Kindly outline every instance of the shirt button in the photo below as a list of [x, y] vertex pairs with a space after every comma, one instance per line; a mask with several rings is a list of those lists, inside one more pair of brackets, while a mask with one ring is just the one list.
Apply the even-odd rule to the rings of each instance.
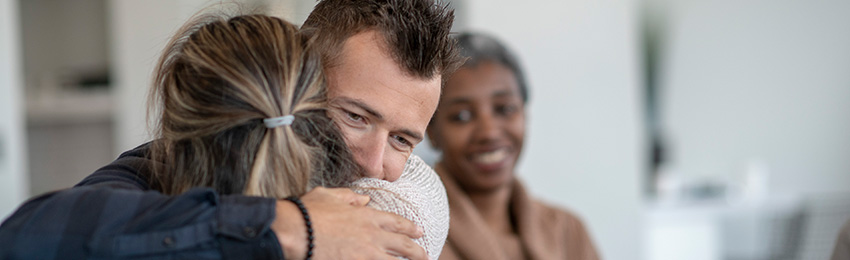
[[167, 237], [165, 237], [162, 242], [165, 247], [167, 247], [171, 248], [175, 246], [175, 242], [173, 237], [169, 236]]
[[244, 233], [247, 237], [252, 238], [256, 236], [257, 234], [255, 229], [251, 227], [245, 227], [243, 231], [244, 231]]

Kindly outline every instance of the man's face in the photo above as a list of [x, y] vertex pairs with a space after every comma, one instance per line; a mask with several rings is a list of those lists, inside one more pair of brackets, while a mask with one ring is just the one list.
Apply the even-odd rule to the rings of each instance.
[[352, 36], [345, 42], [337, 63], [332, 67], [326, 69], [328, 84], [328, 95], [330, 102], [330, 116], [337, 123], [357, 161], [366, 171], [366, 176], [394, 182], [401, 174], [404, 166], [415, 145], [419, 144], [424, 136], [427, 125], [439, 101], [441, 78], [421, 79], [407, 75], [383, 48], [382, 37], [375, 31], [365, 31]]

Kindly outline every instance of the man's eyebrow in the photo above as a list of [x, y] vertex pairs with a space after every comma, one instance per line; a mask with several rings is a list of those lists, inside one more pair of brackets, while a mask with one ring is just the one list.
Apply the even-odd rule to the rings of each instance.
[[383, 115], [379, 113], [364, 102], [362, 100], [345, 97], [340, 97], [335, 99], [339, 102], [341, 102], [346, 103], [357, 107], [363, 110], [367, 113], [369, 114], [376, 119], [379, 120], [383, 121], [384, 119]]

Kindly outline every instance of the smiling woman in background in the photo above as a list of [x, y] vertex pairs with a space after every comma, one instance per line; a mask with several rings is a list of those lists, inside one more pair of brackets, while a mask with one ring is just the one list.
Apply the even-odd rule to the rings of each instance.
[[528, 99], [527, 87], [520, 67], [514, 55], [495, 39], [481, 34], [467, 33], [457, 36], [462, 55], [470, 59], [446, 83], [436, 112], [427, 131], [433, 147], [442, 151], [442, 158], [437, 164], [436, 169], [445, 184], [449, 200], [451, 220], [449, 234], [441, 259], [598, 259], [597, 253], [581, 221], [571, 213], [542, 203], [530, 197], [515, 175], [517, 161], [522, 150], [525, 131], [525, 106]]

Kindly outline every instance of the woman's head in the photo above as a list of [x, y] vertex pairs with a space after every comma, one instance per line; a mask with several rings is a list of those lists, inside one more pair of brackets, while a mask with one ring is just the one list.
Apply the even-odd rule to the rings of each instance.
[[503, 187], [511, 182], [518, 159], [522, 150], [525, 131], [525, 106], [528, 96], [524, 76], [515, 56], [494, 38], [482, 34], [464, 33], [457, 37], [463, 56], [468, 58], [467, 62], [449, 78], [444, 87], [438, 109], [428, 127], [428, 132], [432, 145], [442, 151], [441, 165], [453, 176], [464, 189], [471, 191], [488, 191]]
[[[281, 198], [305, 193], [313, 178], [313, 185], [341, 186], [358, 175], [358, 170], [334, 124], [326, 115], [325, 85], [318, 56], [307, 45], [308, 40], [300, 34], [295, 26], [278, 18], [261, 15], [247, 15], [232, 17], [206, 16], [195, 19], [183, 27], [168, 44], [156, 69], [149, 110], [161, 116], [156, 129], [157, 140], [151, 146], [151, 156], [158, 164], [154, 169], [153, 183], [170, 195], [198, 186], [212, 187], [224, 194], [243, 194]], [[267, 128], [263, 119], [294, 115], [292, 124]]]

